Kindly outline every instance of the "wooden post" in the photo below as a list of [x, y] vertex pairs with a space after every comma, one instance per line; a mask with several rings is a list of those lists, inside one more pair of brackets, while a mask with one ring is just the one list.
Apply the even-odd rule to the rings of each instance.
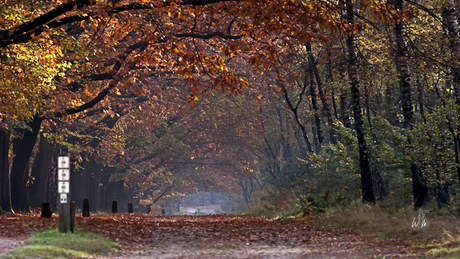
[[70, 205], [70, 232], [74, 233], [75, 225], [75, 220], [76, 208], [76, 204], [75, 202], [71, 202]]
[[117, 202], [118, 201], [114, 200], [112, 202], [112, 213], [117, 213]]
[[150, 214], [151, 212], [151, 208], [150, 206], [147, 210], [147, 214]]
[[59, 231], [61, 233], [65, 233], [69, 232], [70, 228], [70, 204], [68, 203], [62, 203], [60, 204], [59, 205], [59, 221], [58, 219]]
[[51, 218], [52, 214], [51, 208], [51, 204], [49, 203], [42, 203], [41, 206], [41, 217], [47, 218]]
[[58, 190], [60, 200], [59, 209], [59, 221], [58, 219], [59, 231], [61, 233], [66, 233], [71, 231], [71, 218], [70, 195], [70, 157], [67, 155], [58, 156]]
[[133, 213], [133, 207], [131, 202], [129, 203], [128, 204], [128, 213]]
[[84, 217], [88, 217], [90, 216], [89, 205], [89, 198], [88, 200], [87, 198], [83, 200], [82, 215]]

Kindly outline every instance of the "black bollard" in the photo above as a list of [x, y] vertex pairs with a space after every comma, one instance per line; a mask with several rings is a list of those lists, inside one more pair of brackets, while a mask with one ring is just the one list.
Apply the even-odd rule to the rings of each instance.
[[145, 214], [150, 214], [151, 212], [151, 208], [150, 206], [147, 210], [147, 213]]
[[51, 204], [49, 203], [42, 203], [41, 206], [41, 217], [46, 218], [51, 218], [52, 214], [51, 208]]
[[117, 213], [117, 202], [118, 201], [114, 200], [112, 202], [112, 213]]
[[129, 203], [128, 204], [128, 213], [133, 213], [133, 207], [131, 202]]
[[165, 214], [165, 209], [161, 209], [161, 214], [165, 215], [166, 213]]
[[90, 216], [89, 207], [89, 198], [88, 200], [87, 198], [83, 200], [82, 212], [82, 216], [84, 217], [88, 217]]

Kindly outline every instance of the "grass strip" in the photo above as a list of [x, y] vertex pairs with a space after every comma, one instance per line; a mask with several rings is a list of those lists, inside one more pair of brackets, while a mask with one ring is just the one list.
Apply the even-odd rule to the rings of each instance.
[[67, 233], [60, 233], [56, 230], [48, 230], [50, 231], [37, 232], [31, 235], [27, 240], [24, 246], [19, 247], [4, 254], [0, 255], [0, 258], [81, 258], [90, 257], [94, 255], [102, 255], [110, 253], [114, 249], [120, 247], [117, 243], [113, 242], [106, 238], [95, 234], [83, 232]]

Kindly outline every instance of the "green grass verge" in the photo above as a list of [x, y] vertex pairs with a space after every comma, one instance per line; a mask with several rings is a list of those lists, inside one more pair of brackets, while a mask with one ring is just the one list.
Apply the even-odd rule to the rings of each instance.
[[460, 258], [460, 247], [440, 247], [430, 250], [430, 251], [435, 253], [443, 258]]
[[4, 254], [0, 255], [0, 258], [83, 258], [95, 255], [101, 255], [109, 253], [115, 248], [119, 248], [118, 244], [104, 237], [95, 234], [82, 232], [68, 233], [60, 233], [56, 230], [49, 230], [51, 231], [38, 232], [31, 235], [26, 242], [24, 246], [19, 247]]

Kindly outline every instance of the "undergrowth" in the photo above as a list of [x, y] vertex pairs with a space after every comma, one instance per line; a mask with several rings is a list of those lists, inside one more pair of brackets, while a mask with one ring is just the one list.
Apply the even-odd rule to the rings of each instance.
[[[332, 228], [342, 228], [352, 229], [357, 233], [375, 240], [399, 241], [423, 249], [428, 250], [444, 257], [452, 258], [460, 258], [460, 225], [459, 210], [453, 206], [440, 208], [435, 204], [429, 204], [423, 208], [423, 211], [414, 210], [413, 206], [389, 200], [372, 205], [363, 204], [361, 200], [347, 201], [340, 195], [331, 196], [328, 192], [318, 196], [307, 195], [296, 195], [292, 192], [282, 190], [277, 193], [260, 192], [254, 200], [251, 207], [245, 214], [269, 218], [293, 219], [308, 218], [315, 224]], [[426, 217], [426, 225], [419, 222], [419, 215]]]
[[[449, 257], [460, 257], [460, 221], [457, 211], [450, 211], [446, 208], [440, 209], [435, 205], [428, 205], [422, 210], [414, 210], [412, 206], [408, 206], [400, 208], [390, 207], [387, 204], [367, 205], [359, 201], [356, 201], [346, 207], [335, 207], [328, 210], [325, 217], [317, 217], [317, 224], [327, 225], [337, 228], [348, 228], [352, 229], [358, 233], [379, 240], [394, 240], [399, 241]], [[423, 217], [424, 214], [426, 220], [424, 225], [419, 219], [419, 216]]]
[[249, 209], [240, 213], [241, 214], [245, 214], [267, 218], [274, 218], [285, 217], [295, 211], [296, 203], [296, 197], [293, 192], [285, 189], [279, 189], [272, 192], [265, 190], [258, 192], [256, 197], [253, 200]]

